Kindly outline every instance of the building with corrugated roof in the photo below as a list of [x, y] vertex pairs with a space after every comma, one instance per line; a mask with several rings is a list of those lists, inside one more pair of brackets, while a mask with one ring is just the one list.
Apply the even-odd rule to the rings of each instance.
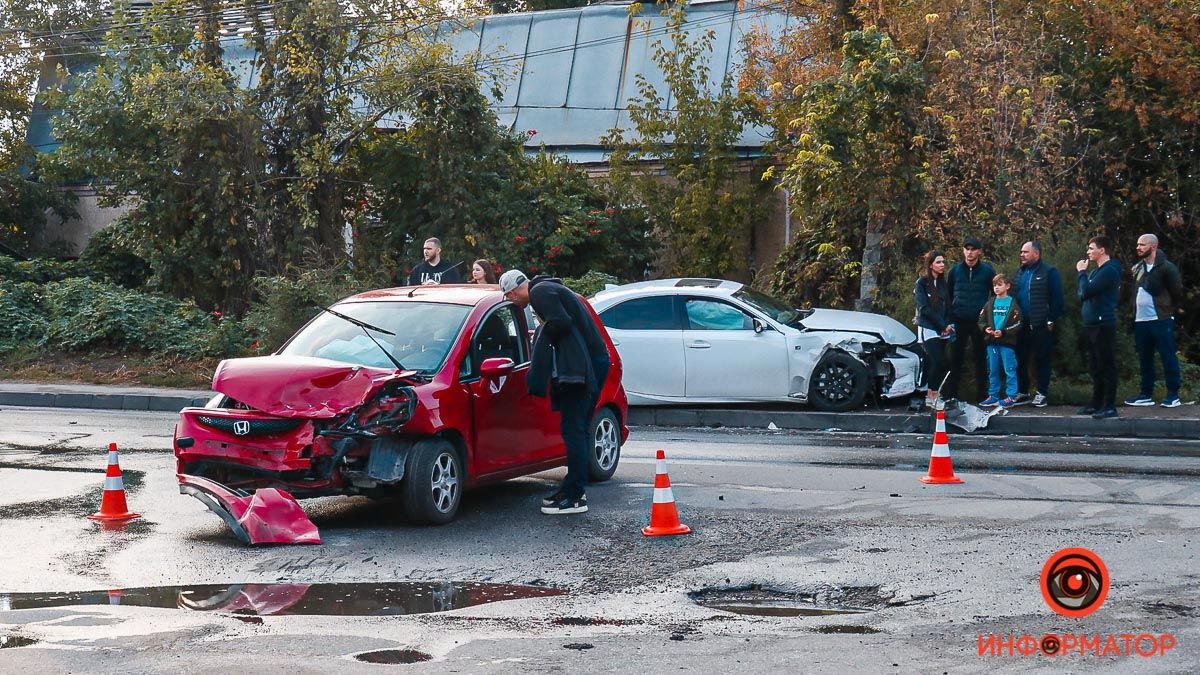
[[[501, 96], [493, 105], [501, 123], [527, 136], [526, 146], [532, 153], [542, 148], [561, 154], [595, 174], [605, 172], [607, 157], [600, 140], [613, 128], [623, 128], [629, 138], [633, 132], [627, 109], [638, 94], [636, 79], [639, 74], [664, 94], [664, 109], [673, 108], [664, 77], [653, 58], [653, 43], [666, 35], [666, 19], [651, 10], [631, 18], [627, 2], [559, 10], [487, 16], [464, 22], [445, 23], [437, 30], [460, 57], [478, 53], [478, 68], [499, 77]], [[692, 2], [685, 29], [698, 36], [707, 30], [715, 33], [709, 62], [713, 88], [717, 90], [728, 73], [736, 74], [743, 61], [741, 46], [744, 36], [756, 29], [781, 31], [789, 19], [773, 1]], [[80, 220], [59, 224], [55, 235], [81, 248], [90, 234], [122, 214], [123, 210], [99, 208], [89, 190], [80, 190]], [[755, 229], [751, 268], [773, 261], [787, 238], [786, 214], [781, 200], [770, 221]], [[47, 152], [57, 146], [49, 124], [54, 111], [36, 109], [29, 124], [29, 143], [36, 149]], [[239, 41], [226, 43], [226, 61], [244, 64], [233, 68], [247, 86], [255, 79], [253, 53]], [[738, 151], [748, 156], [759, 154], [770, 133], [766, 128], [746, 127], [738, 143]], [[383, 119], [378, 126], [395, 127], [404, 124], [401, 118]], [[51, 77], [57, 64], [49, 56], [44, 73]]]

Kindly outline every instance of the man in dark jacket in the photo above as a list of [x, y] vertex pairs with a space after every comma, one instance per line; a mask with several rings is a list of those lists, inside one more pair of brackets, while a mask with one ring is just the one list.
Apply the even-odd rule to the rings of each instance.
[[1183, 288], [1179, 269], [1158, 248], [1158, 238], [1152, 234], [1143, 234], [1137, 241], [1138, 263], [1133, 266], [1133, 279], [1136, 290], [1134, 326], [1135, 347], [1139, 357], [1140, 373], [1140, 394], [1124, 402], [1131, 406], [1154, 406], [1153, 397], [1155, 378], [1154, 354], [1158, 351], [1163, 363], [1163, 373], [1167, 391], [1161, 406], [1171, 408], [1181, 405], [1178, 394], [1181, 378], [1174, 333], [1174, 313], [1183, 301]]
[[1021, 247], [1019, 255], [1021, 263], [1013, 278], [1013, 294], [1016, 298], [1026, 323], [1017, 338], [1018, 384], [1017, 402], [1028, 400], [1031, 361], [1037, 364], [1036, 389], [1032, 402], [1035, 407], [1045, 407], [1048, 403], [1050, 381], [1052, 373], [1055, 327], [1064, 308], [1064, 297], [1061, 276], [1057, 269], [1042, 260], [1042, 247], [1038, 241], [1028, 241]]
[[982, 400], [987, 393], [988, 377], [984, 335], [977, 322], [981, 310], [992, 294], [992, 280], [996, 272], [991, 265], [982, 261], [982, 244], [978, 238], [968, 236], [963, 243], [963, 260], [952, 268], [947, 276], [947, 286], [950, 299], [950, 318], [955, 327], [956, 340], [951, 345], [950, 373], [945, 392], [948, 398], [958, 398], [968, 340], [971, 344], [971, 362], [974, 367], [976, 390], [974, 401]]
[[[1096, 419], [1116, 417], [1115, 400], [1117, 381], [1117, 368], [1115, 360], [1116, 310], [1122, 272], [1119, 262], [1110, 257], [1111, 241], [1107, 236], [1100, 235], [1090, 238], [1087, 249], [1087, 259], [1077, 262], [1078, 282], [1078, 296], [1082, 303], [1082, 316], [1084, 331], [1089, 345], [1091, 374], [1093, 381], [1093, 391], [1090, 404], [1080, 409], [1078, 415], [1091, 415]], [[1089, 261], [1096, 264], [1096, 269], [1088, 272]]]
[[567, 474], [560, 489], [543, 500], [542, 512], [548, 514], [571, 514], [587, 512], [585, 491], [589, 470], [589, 454], [592, 450], [590, 424], [597, 401], [611, 365], [607, 345], [583, 300], [558, 279], [542, 275], [530, 280], [519, 270], [509, 270], [502, 275], [499, 282], [505, 297], [521, 308], [531, 305], [542, 324], [535, 335], [531, 366], [527, 379], [530, 394], [550, 396], [552, 407], [561, 413], [560, 428], [567, 455]]

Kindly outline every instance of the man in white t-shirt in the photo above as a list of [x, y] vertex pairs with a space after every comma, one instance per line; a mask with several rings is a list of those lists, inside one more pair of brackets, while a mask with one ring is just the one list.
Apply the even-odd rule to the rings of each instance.
[[1174, 333], [1174, 311], [1184, 299], [1180, 271], [1158, 248], [1158, 238], [1152, 234], [1144, 234], [1137, 240], [1137, 253], [1140, 260], [1132, 269], [1136, 291], [1134, 326], [1135, 346], [1138, 354], [1141, 378], [1139, 394], [1125, 401], [1125, 405], [1142, 407], [1155, 405], [1153, 397], [1156, 376], [1154, 359], [1156, 351], [1163, 362], [1163, 372], [1167, 393], [1161, 405], [1167, 408], [1178, 407], [1181, 403], [1178, 395], [1181, 378]]

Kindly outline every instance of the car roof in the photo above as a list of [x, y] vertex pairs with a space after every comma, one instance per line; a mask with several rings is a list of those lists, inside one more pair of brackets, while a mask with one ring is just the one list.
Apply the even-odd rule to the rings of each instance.
[[744, 284], [732, 281], [703, 278], [671, 278], [632, 283], [608, 288], [596, 294], [592, 299], [596, 302], [610, 303], [621, 299], [647, 294], [664, 295], [692, 294], [718, 296], [728, 296], [743, 288]]
[[458, 284], [448, 285], [410, 286], [373, 290], [361, 293], [344, 299], [339, 302], [379, 301], [396, 302], [433, 302], [474, 306], [486, 301], [498, 301], [504, 298], [499, 285]]

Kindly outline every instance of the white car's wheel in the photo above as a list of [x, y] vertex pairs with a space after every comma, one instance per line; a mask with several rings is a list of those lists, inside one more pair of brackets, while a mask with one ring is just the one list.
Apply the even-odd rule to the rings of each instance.
[[870, 382], [869, 372], [863, 364], [849, 355], [841, 352], [831, 352], [820, 361], [813, 371], [809, 394], [809, 403], [821, 411], [843, 412], [859, 407], [866, 396]]

